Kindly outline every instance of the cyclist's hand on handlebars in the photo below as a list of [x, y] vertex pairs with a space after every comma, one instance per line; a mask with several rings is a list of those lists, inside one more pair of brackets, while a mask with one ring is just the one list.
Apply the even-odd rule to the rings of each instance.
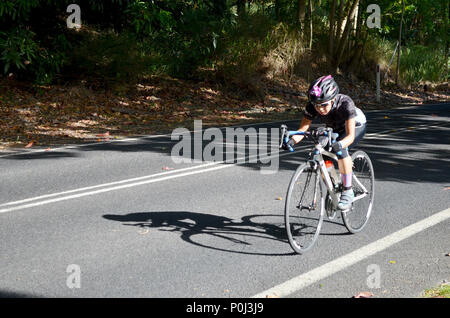
[[291, 137], [288, 142], [283, 144], [282, 149], [287, 150], [289, 150], [293, 148], [295, 144], [295, 142], [292, 137]]
[[312, 135], [317, 138], [318, 137], [323, 136], [323, 135], [326, 130], [326, 128], [324, 127], [318, 127], [318, 128], [312, 131]]

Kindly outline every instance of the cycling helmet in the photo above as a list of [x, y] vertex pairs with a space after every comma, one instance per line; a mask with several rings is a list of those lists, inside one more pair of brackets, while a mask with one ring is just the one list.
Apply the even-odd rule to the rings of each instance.
[[334, 98], [339, 92], [339, 88], [337, 84], [331, 75], [326, 75], [328, 76], [323, 76], [316, 80], [312, 82], [310, 86], [308, 91], [308, 95], [309, 101], [315, 104], [320, 103], [326, 102]]

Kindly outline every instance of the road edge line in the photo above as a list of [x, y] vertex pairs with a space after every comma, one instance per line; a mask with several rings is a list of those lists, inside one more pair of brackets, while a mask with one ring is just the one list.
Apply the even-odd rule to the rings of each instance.
[[349, 267], [359, 262], [364, 259], [390, 247], [416, 234], [450, 218], [450, 207], [433, 215], [406, 227], [345, 255], [314, 269], [264, 291], [252, 296], [252, 298], [281, 297], [286, 297], [310, 285]]

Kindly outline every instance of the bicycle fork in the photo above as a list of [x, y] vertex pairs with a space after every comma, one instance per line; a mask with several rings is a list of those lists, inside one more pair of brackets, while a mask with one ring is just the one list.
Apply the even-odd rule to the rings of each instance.
[[313, 194], [312, 203], [309, 205], [304, 205], [302, 204], [304, 200], [305, 193], [307, 190], [311, 181], [311, 177], [313, 174], [314, 169], [311, 167], [312, 169], [308, 172], [307, 177], [300, 200], [297, 206], [297, 208], [301, 210], [306, 209], [310, 212], [316, 210], [317, 204], [317, 192], [319, 184], [318, 185], [319, 180], [317, 177], [315, 181], [314, 179], [314, 190]]

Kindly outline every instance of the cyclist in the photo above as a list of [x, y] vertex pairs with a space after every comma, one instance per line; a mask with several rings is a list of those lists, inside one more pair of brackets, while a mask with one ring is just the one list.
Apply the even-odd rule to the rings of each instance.
[[[344, 188], [339, 201], [338, 208], [342, 210], [349, 210], [354, 198], [354, 193], [352, 189], [352, 161], [347, 149], [354, 147], [361, 140], [365, 133], [366, 129], [366, 118], [362, 111], [356, 107], [352, 99], [348, 96], [343, 94], [339, 94], [339, 87], [331, 75], [320, 77], [311, 83], [308, 92], [309, 101], [303, 114], [303, 117], [298, 130], [305, 132], [309, 129], [313, 119], [317, 118], [328, 127], [332, 128], [334, 132], [339, 134], [337, 141], [332, 145], [333, 153], [342, 152], [337, 156], [339, 169]], [[305, 136], [302, 135], [293, 135], [287, 144], [291, 146], [301, 141]]]

